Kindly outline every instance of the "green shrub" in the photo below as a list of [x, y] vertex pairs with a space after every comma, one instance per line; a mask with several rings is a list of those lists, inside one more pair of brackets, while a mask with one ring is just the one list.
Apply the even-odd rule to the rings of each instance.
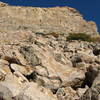
[[85, 41], [92, 42], [91, 37], [90, 35], [83, 33], [76, 33], [78, 34], [74, 33], [70, 33], [68, 37], [67, 38], [68, 42], [70, 40], [78, 40]]

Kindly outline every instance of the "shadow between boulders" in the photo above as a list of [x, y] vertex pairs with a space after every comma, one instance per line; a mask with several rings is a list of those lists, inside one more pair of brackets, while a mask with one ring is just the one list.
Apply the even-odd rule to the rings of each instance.
[[93, 82], [97, 76], [98, 74], [98, 69], [97, 68], [93, 68], [91, 65], [87, 70], [87, 72], [85, 74], [85, 78], [81, 87], [84, 88], [85, 88], [86, 84], [90, 89], [91, 87], [93, 83]]

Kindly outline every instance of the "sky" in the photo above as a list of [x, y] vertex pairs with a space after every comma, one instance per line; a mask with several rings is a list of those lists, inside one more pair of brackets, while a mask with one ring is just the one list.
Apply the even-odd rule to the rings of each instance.
[[11, 5], [16, 5], [27, 6], [42, 7], [47, 7], [62, 6], [68, 6], [74, 8], [75, 8], [83, 15], [84, 19], [89, 20], [87, 21], [91, 21], [91, 20], [96, 22], [96, 25], [97, 23], [99, 34], [100, 32], [100, 0], [0, 0], [1, 1], [7, 3]]

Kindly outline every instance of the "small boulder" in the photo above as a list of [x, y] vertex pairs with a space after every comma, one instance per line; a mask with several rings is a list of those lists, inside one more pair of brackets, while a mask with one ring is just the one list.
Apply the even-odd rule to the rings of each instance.
[[35, 71], [35, 68], [28, 66], [24, 66], [16, 64], [11, 64], [10, 66], [12, 67], [10, 68], [16, 72], [18, 71], [24, 75], [29, 75]]

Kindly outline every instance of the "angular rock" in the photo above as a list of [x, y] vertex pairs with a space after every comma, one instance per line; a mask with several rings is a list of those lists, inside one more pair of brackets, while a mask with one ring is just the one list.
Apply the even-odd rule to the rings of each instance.
[[42, 66], [35, 66], [36, 68], [37, 75], [38, 73], [39, 75], [48, 77], [49, 75], [48, 69], [46, 67]]
[[9, 67], [9, 62], [5, 60], [1, 59], [0, 60], [0, 69], [3, 73], [7, 74], [11, 73], [11, 71]]
[[10, 67], [11, 65], [11, 69], [15, 71], [16, 73], [17, 71], [23, 74], [24, 75], [29, 75], [35, 71], [35, 68], [28, 66], [24, 66], [16, 64], [11, 64]]

